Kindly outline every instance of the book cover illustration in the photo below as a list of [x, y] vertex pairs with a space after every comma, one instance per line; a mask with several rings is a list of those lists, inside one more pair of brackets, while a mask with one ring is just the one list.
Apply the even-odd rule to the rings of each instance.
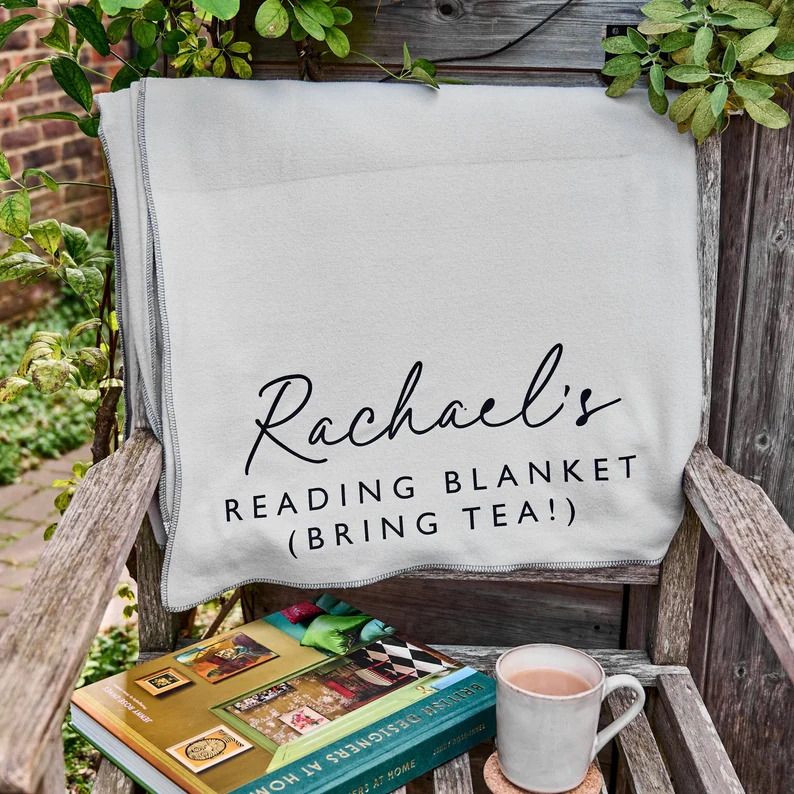
[[[378, 764], [401, 754], [436, 753], [422, 743], [438, 738], [437, 751], [459, 753], [493, 735], [493, 684], [487, 677], [399, 634], [394, 628], [329, 595], [318, 596], [221, 635], [141, 665], [132, 670], [78, 690], [73, 694], [73, 716], [82, 712], [182, 789], [191, 792], [224, 792], [268, 794], [272, 791], [314, 792], [345, 791], [354, 780], [386, 793], [421, 772], [416, 763], [435, 766], [446, 758], [415, 758], [404, 768], [378, 771]], [[405, 776], [392, 784], [392, 775]]]

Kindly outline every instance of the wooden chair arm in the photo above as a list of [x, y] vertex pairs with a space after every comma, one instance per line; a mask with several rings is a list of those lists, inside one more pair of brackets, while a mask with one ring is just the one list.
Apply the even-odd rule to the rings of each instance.
[[752, 610], [790, 677], [794, 680], [794, 535], [761, 488], [725, 465], [709, 448], [700, 443], [695, 447], [684, 472], [684, 491], [745, 599]]
[[0, 668], [3, 680], [0, 689], [0, 792], [33, 792], [44, 771], [47, 739], [60, 723], [74, 685], [156, 487], [161, 468], [161, 447], [152, 434], [136, 430], [115, 454], [90, 469], [28, 583], [15, 610], [10, 615], [0, 637]]

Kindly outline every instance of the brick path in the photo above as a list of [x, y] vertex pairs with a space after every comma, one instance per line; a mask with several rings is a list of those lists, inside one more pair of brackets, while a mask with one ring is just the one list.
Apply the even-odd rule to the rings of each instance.
[[[86, 446], [65, 455], [61, 459], [44, 461], [41, 467], [24, 474], [20, 482], [0, 487], [0, 628], [16, 604], [25, 585], [46, 545], [43, 534], [47, 526], [58, 518], [58, 512], [52, 503], [58, 492], [51, 487], [52, 480], [70, 478], [72, 462], [91, 460], [90, 449]], [[123, 622], [122, 610], [125, 603], [114, 597], [103, 620], [103, 627]], [[126, 572], [123, 581], [129, 582]]]

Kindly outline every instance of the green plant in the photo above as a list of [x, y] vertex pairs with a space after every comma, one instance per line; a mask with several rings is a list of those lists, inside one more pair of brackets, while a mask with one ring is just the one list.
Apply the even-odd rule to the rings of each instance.
[[[676, 0], [653, 0], [641, 8], [646, 20], [625, 35], [606, 38], [602, 43], [604, 50], [614, 56], [604, 66], [603, 73], [613, 79], [606, 93], [613, 97], [625, 94], [643, 74], [648, 76], [648, 102], [656, 113], [668, 115], [682, 133], [690, 131], [699, 143], [713, 133], [724, 131], [731, 115], [746, 112], [757, 124], [776, 129], [790, 124], [789, 113], [772, 99], [791, 91], [787, 78], [794, 70], [794, 0], [764, 0], [760, 3], [741, 0], [698, 0], [688, 5]], [[670, 104], [665, 89], [667, 80], [688, 88]]]

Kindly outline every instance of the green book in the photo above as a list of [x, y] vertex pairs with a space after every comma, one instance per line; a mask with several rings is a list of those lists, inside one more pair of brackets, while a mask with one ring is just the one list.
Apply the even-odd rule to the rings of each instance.
[[406, 637], [374, 617], [326, 593], [233, 630], [143, 664], [131, 670], [77, 690], [72, 696], [71, 717], [74, 728], [147, 790], [161, 794], [180, 792], [239, 794], [271, 794], [275, 792], [361, 794], [391, 791], [495, 735], [494, 684], [490, 678]]

